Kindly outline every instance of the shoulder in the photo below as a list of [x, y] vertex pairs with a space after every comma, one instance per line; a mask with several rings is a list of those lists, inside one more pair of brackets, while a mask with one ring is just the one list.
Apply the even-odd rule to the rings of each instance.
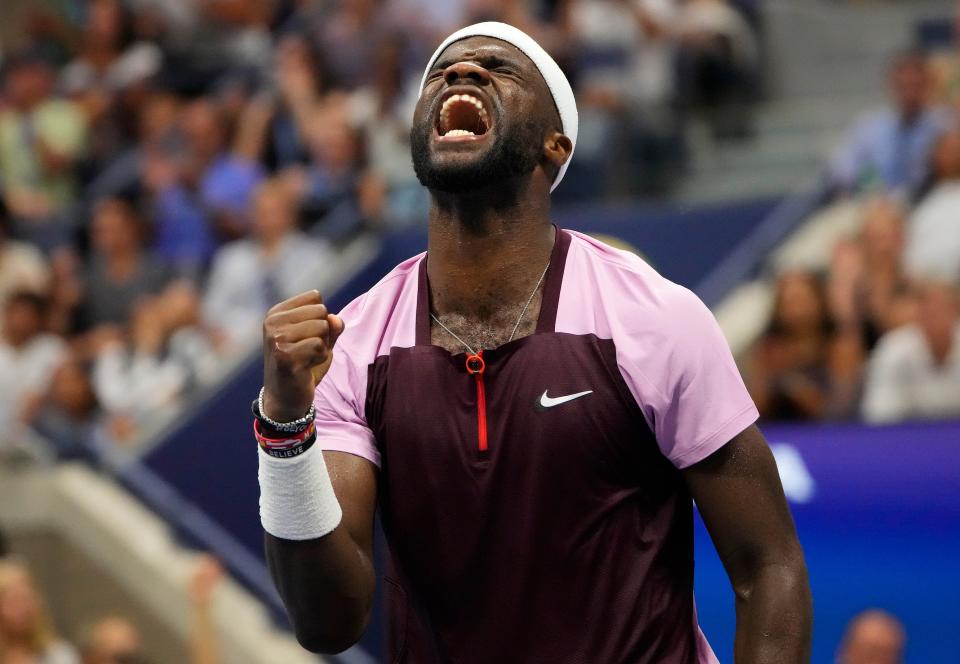
[[399, 264], [371, 288], [345, 306], [339, 313], [347, 325], [337, 347], [348, 351], [353, 361], [367, 364], [394, 346], [414, 346], [419, 270], [426, 253], [421, 253]]
[[301, 231], [294, 231], [285, 241], [285, 250], [295, 254], [302, 255], [324, 256], [328, 254], [332, 253], [332, 246], [327, 240], [313, 237]]
[[924, 218], [933, 215], [937, 216], [948, 215], [951, 220], [957, 220], [955, 213], [957, 207], [960, 203], [960, 184], [952, 182], [945, 182], [937, 185], [918, 203], [911, 216], [912, 220]]
[[4, 261], [13, 260], [24, 262], [29, 262], [34, 264], [45, 265], [43, 255], [37, 248], [30, 244], [19, 240], [7, 239], [0, 250], [0, 256]]
[[568, 231], [572, 237], [564, 277], [564, 290], [573, 295], [576, 290], [580, 302], [589, 302], [611, 318], [632, 320], [634, 326], [657, 326], [665, 328], [682, 328], [683, 323], [691, 318], [702, 319], [704, 315], [712, 317], [702, 302], [692, 291], [663, 277], [641, 257], [631, 252], [617, 248], [580, 233]]
[[859, 115], [854, 121], [851, 128], [850, 133], [855, 138], [866, 139], [874, 136], [878, 133], [891, 130], [895, 124], [895, 117], [892, 111], [886, 108], [875, 108]]
[[941, 105], [935, 105], [927, 109], [924, 115], [924, 120], [930, 127], [936, 131], [945, 131], [950, 129], [953, 124], [955, 116], [952, 110], [948, 107]]
[[41, 664], [79, 664], [80, 660], [78, 653], [72, 646], [63, 641], [54, 641], [47, 649], [40, 660]]
[[[58, 128], [71, 128], [75, 125], [79, 126], [84, 124], [83, 116], [78, 106], [75, 102], [64, 99], [54, 99], [43, 104], [38, 111], [38, 120], [43, 123], [50, 123], [51, 128], [56, 123]], [[60, 127], [61, 123], [66, 127]]]
[[872, 356], [870, 364], [876, 369], [881, 368], [910, 365], [923, 360], [927, 353], [926, 344], [922, 332], [919, 327], [913, 324], [909, 324], [886, 333], [878, 342]]
[[253, 241], [246, 239], [238, 239], [223, 245], [214, 255], [213, 260], [215, 264], [220, 263], [231, 263], [239, 261], [246, 261], [255, 258], [257, 249]]
[[42, 356], [57, 355], [67, 350], [67, 343], [60, 337], [51, 333], [42, 333], [30, 344], [30, 352], [34, 354]]

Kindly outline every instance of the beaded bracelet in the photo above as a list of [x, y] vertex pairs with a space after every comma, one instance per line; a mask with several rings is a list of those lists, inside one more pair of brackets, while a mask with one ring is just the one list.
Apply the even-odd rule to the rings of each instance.
[[279, 432], [288, 433], [299, 433], [307, 429], [310, 423], [314, 422], [315, 414], [315, 407], [312, 403], [304, 416], [294, 421], [283, 423], [272, 420], [264, 413], [264, 388], [262, 387], [256, 401], [256, 409], [254, 412], [255, 417], [264, 422], [272, 428]]

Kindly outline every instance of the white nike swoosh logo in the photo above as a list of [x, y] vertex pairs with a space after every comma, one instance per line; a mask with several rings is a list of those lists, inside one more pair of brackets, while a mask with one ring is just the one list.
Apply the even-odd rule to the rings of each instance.
[[590, 394], [594, 391], [590, 390], [585, 391], [568, 395], [551, 398], [547, 395], [548, 390], [546, 390], [539, 399], [538, 404], [541, 408], [546, 409], [554, 407], [571, 401]]

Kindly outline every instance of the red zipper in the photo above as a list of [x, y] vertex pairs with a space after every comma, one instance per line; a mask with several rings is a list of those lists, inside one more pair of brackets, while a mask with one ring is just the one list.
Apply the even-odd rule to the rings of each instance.
[[478, 448], [480, 452], [486, 452], [488, 449], [488, 443], [485, 386], [483, 379], [483, 375], [485, 368], [485, 363], [482, 357], [482, 348], [476, 355], [468, 354], [466, 361], [466, 368], [468, 373], [474, 376], [476, 386], [477, 404]]

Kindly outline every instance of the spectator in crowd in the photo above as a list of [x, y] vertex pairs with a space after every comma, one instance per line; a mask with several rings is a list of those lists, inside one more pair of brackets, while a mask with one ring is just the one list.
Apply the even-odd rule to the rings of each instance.
[[428, 204], [425, 191], [416, 178], [410, 157], [409, 125], [418, 96], [419, 78], [405, 77], [402, 67], [403, 37], [396, 34], [381, 42], [376, 53], [376, 63], [372, 83], [354, 92], [349, 98], [346, 115], [351, 125], [360, 131], [365, 152], [365, 170], [360, 178], [358, 192], [360, 209], [365, 219], [378, 226], [408, 226], [426, 219]]
[[829, 316], [823, 287], [814, 275], [804, 272], [786, 272], [778, 279], [772, 316], [768, 329], [750, 352], [747, 365], [747, 384], [762, 416], [767, 419], [803, 419], [820, 417], [824, 412], [829, 399], [830, 381], [825, 369], [827, 356], [832, 340], [832, 325]]
[[[95, 201], [103, 198], [118, 197], [132, 198], [141, 195], [147, 175], [158, 175], [147, 171], [147, 166], [153, 166], [158, 156], [177, 148], [176, 127], [182, 102], [175, 95], [163, 90], [154, 90], [145, 96], [135, 112], [131, 112], [128, 121], [136, 121], [137, 129], [135, 140], [98, 170], [89, 174], [89, 182], [85, 191], [87, 199]], [[155, 155], [154, 161], [148, 160], [147, 155]]]
[[54, 98], [53, 94], [55, 75], [51, 64], [38, 51], [25, 51], [12, 56], [5, 62], [4, 91], [6, 103], [0, 110], [0, 183], [18, 235], [48, 249], [68, 241], [71, 222], [69, 209], [77, 192], [73, 167], [86, 140], [86, 127], [81, 110], [71, 102]]
[[[39, 293], [45, 292], [50, 283], [50, 270], [42, 254], [33, 245], [10, 238], [9, 219], [1, 196], [0, 199], [0, 303], [4, 302], [10, 294], [20, 291], [27, 291]], [[0, 327], [2, 327], [2, 318], [0, 318]]]
[[108, 343], [97, 356], [93, 370], [93, 383], [97, 398], [114, 425], [121, 420], [130, 422], [122, 428], [131, 440], [149, 422], [178, 405], [178, 398], [191, 389], [205, 384], [216, 377], [217, 358], [209, 339], [200, 324], [199, 300], [194, 287], [185, 281], [172, 283], [161, 295], [140, 300], [134, 310], [127, 335], [122, 340]]
[[97, 621], [90, 629], [81, 646], [82, 664], [145, 664], [147, 660], [143, 652], [141, 635], [134, 624], [122, 616], [107, 616]]
[[960, 130], [955, 129], [941, 137], [937, 144], [934, 157], [935, 186], [919, 204], [911, 216], [907, 232], [905, 263], [907, 270], [914, 274], [938, 277], [947, 280], [960, 280]]
[[326, 11], [315, 17], [309, 27], [310, 33], [327, 55], [327, 61], [334, 79], [349, 88], [354, 89], [368, 83], [374, 71], [376, 46], [389, 29], [388, 16], [381, 10], [385, 0], [343, 0], [328, 6]]
[[273, 80], [278, 98], [277, 108], [270, 127], [271, 145], [276, 166], [281, 170], [290, 166], [307, 163], [310, 158], [307, 140], [314, 116], [342, 112], [346, 94], [336, 89], [331, 74], [319, 50], [304, 34], [290, 32], [280, 37], [274, 58]]
[[9, 555], [9, 547], [6, 536], [3, 530], [0, 528], [0, 559], [2, 559]]
[[31, 575], [25, 566], [9, 559], [0, 560], [0, 663], [58, 664], [79, 664], [79, 659], [73, 648], [57, 637], [47, 613], [45, 605]]
[[898, 190], [910, 198], [916, 195], [926, 182], [929, 174], [929, 157], [936, 138], [946, 127], [949, 115], [944, 109], [928, 105], [929, 79], [927, 59], [923, 53], [909, 52], [897, 55], [890, 65], [888, 78], [892, 102], [891, 107], [874, 112], [860, 120], [853, 128], [829, 168], [829, 176], [832, 186], [844, 195], [877, 188]]
[[288, 187], [277, 179], [261, 184], [253, 198], [253, 233], [251, 237], [228, 244], [215, 256], [203, 306], [206, 324], [223, 338], [228, 349], [246, 349], [260, 337], [262, 319], [271, 305], [320, 284], [333, 255], [330, 246], [323, 241], [307, 237], [297, 229], [295, 199]]
[[213, 618], [213, 597], [216, 590], [222, 582], [224, 575], [223, 567], [213, 555], [205, 554], [200, 559], [194, 570], [188, 590], [190, 600], [192, 607], [192, 630], [190, 642], [191, 664], [222, 664], [216, 629]]
[[74, 353], [66, 355], [54, 371], [46, 391], [40, 400], [42, 405], [32, 413], [31, 428], [50, 445], [55, 456], [63, 460], [92, 458], [90, 443], [100, 424], [98, 403], [90, 380], [88, 366]]
[[615, 194], [666, 191], [673, 182], [682, 152], [680, 116], [677, 112], [676, 67], [677, 41], [666, 27], [674, 25], [675, 9], [671, 0], [645, 0], [641, 2], [621, 2], [614, 0], [581, 0], [567, 4], [564, 16], [565, 31], [574, 45], [572, 63], [577, 75], [581, 120], [577, 159], [570, 166], [609, 184]]
[[[224, 570], [216, 558], [208, 554], [202, 554], [199, 559], [190, 577], [187, 593], [191, 609], [191, 624], [188, 648], [190, 664], [222, 664], [216, 627], [213, 618], [213, 595], [224, 579]], [[144, 651], [143, 640], [139, 630], [132, 622], [123, 616], [116, 615], [101, 618], [89, 629], [82, 645], [83, 664], [145, 664], [149, 661]]]
[[4, 306], [4, 325], [0, 339], [0, 440], [16, 443], [22, 425], [37, 406], [41, 395], [46, 392], [53, 372], [66, 354], [66, 345], [62, 339], [45, 332], [46, 302], [42, 296], [28, 292], [18, 292], [9, 297]]
[[865, 350], [870, 351], [882, 334], [911, 320], [914, 314], [913, 299], [909, 296], [910, 282], [903, 268], [904, 226], [905, 208], [898, 200], [887, 197], [876, 197], [867, 203], [863, 211], [864, 221], [860, 236], [853, 242], [841, 242], [834, 251], [828, 286], [831, 314], [841, 329], [857, 333], [861, 338]]
[[328, 116], [318, 115], [314, 117], [307, 139], [312, 161], [306, 168], [288, 168], [280, 177], [300, 201], [302, 213], [315, 221], [312, 232], [337, 242], [349, 238], [359, 230], [363, 221], [357, 194], [358, 182], [362, 168], [362, 150], [358, 131], [349, 124], [343, 114], [336, 112]]
[[688, 0], [676, 4], [676, 13], [672, 23], [660, 23], [660, 30], [674, 31], [681, 47], [683, 75], [681, 79], [685, 84], [684, 95], [687, 103], [702, 111], [716, 138], [745, 138], [752, 132], [750, 103], [755, 95], [759, 54], [755, 36], [745, 18], [725, 0]]
[[872, 423], [885, 423], [920, 418], [946, 418], [960, 416], [960, 297], [955, 286], [949, 282], [925, 281], [917, 287], [918, 311], [917, 322], [891, 331], [881, 338], [869, 363], [862, 407], [863, 418]]
[[902, 664], [906, 635], [901, 622], [888, 613], [878, 610], [870, 610], [857, 615], [849, 624], [837, 654], [837, 664]]
[[109, 79], [112, 66], [117, 63], [129, 41], [130, 32], [129, 18], [119, 0], [92, 0], [87, 4], [77, 55], [61, 71], [59, 76], [60, 88], [67, 93], [78, 92], [86, 95], [98, 93], [104, 96], [109, 96]]
[[119, 0], [94, 0], [88, 3], [77, 56], [61, 70], [58, 86], [67, 97], [76, 101], [85, 114], [90, 139], [81, 160], [81, 172], [88, 180], [128, 147], [135, 138], [135, 122], [147, 92], [146, 81], [160, 70], [163, 57], [156, 45], [144, 42], [133, 43], [132, 17]]
[[177, 268], [179, 273], [188, 276], [197, 274], [211, 257], [219, 239], [229, 239], [241, 236], [249, 230], [245, 214], [252, 191], [263, 176], [262, 166], [247, 155], [229, 150], [227, 131], [217, 105], [211, 99], [200, 99], [191, 103], [183, 110], [179, 126], [184, 148], [176, 150], [157, 148], [146, 155], [144, 165], [145, 182], [155, 198], [156, 231], [156, 248], [161, 257]]
[[142, 298], [160, 293], [168, 281], [168, 271], [153, 255], [144, 249], [144, 236], [146, 229], [130, 203], [119, 198], [103, 199], [95, 204], [90, 232], [92, 256], [82, 278], [83, 296], [79, 306], [80, 325], [84, 329], [96, 329], [102, 326], [122, 326], [129, 318], [134, 306]]

